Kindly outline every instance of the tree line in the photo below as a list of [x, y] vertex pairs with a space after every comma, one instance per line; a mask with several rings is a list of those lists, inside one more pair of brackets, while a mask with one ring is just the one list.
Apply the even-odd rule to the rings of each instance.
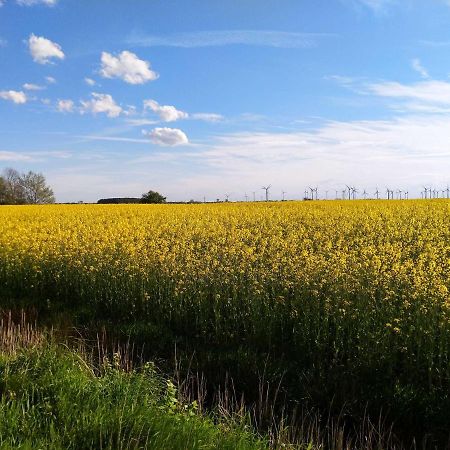
[[54, 203], [55, 199], [53, 191], [46, 183], [44, 175], [30, 171], [26, 173], [20, 173], [16, 170], [12, 168], [6, 168], [0, 176], [0, 205], [45, 204]]

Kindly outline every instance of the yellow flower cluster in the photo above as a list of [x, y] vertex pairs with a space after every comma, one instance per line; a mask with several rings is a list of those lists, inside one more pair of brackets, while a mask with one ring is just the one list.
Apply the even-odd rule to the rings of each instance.
[[450, 202], [444, 201], [350, 201], [176, 205], [89, 205], [0, 207], [0, 279], [3, 298], [17, 297], [85, 304], [105, 313], [134, 316], [145, 313], [149, 320], [186, 320], [198, 328], [203, 320], [212, 329], [244, 327], [246, 333], [258, 334], [256, 329], [277, 330], [279, 336], [308, 343], [321, 343], [342, 349], [354, 344], [354, 351], [363, 353], [375, 345], [386, 348], [395, 344], [401, 349], [415, 348], [414, 358], [418, 358], [422, 347], [434, 348], [450, 336]]

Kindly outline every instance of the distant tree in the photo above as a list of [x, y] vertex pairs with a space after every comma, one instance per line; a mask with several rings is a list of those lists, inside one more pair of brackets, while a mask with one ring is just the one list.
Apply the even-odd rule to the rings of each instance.
[[4, 204], [22, 204], [26, 203], [26, 199], [24, 189], [22, 185], [22, 181], [21, 174], [16, 170], [12, 168], [6, 168], [3, 173], [3, 178], [5, 186], [4, 197]]
[[166, 197], [164, 197], [159, 193], [151, 190], [141, 196], [141, 203], [152, 204], [156, 204], [165, 203], [166, 201]]
[[55, 201], [52, 189], [46, 185], [45, 177], [39, 173], [29, 172], [25, 174], [20, 174], [16, 169], [8, 168], [4, 170], [3, 174], [0, 178], [0, 204], [28, 204], [51, 203]]
[[141, 199], [139, 198], [134, 198], [125, 197], [121, 198], [106, 198], [100, 199], [96, 202], [99, 204], [134, 204], [141, 203]]
[[0, 177], [0, 205], [5, 204], [6, 204], [6, 198], [7, 194], [6, 187], [6, 183], [3, 177], [1, 175]]
[[48, 186], [47, 186], [45, 178], [41, 173], [36, 173], [29, 171], [28, 173], [24, 174], [20, 177], [22, 187], [25, 197], [26, 203], [31, 204], [47, 204], [54, 203], [55, 201], [53, 190]]

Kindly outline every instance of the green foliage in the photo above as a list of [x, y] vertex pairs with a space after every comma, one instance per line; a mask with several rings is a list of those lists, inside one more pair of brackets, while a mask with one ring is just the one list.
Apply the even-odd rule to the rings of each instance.
[[50, 345], [46, 348], [22, 351], [12, 356], [0, 355], [0, 448], [91, 449], [251, 449], [267, 448], [264, 443], [245, 431], [217, 425], [210, 419], [199, 414], [193, 405], [185, 405], [179, 400], [176, 387], [157, 376], [152, 365], [146, 365], [143, 370], [127, 373], [122, 370], [117, 355], [110, 361], [105, 360], [97, 370], [81, 356], [60, 347]]
[[163, 197], [160, 193], [151, 190], [146, 193], [142, 195], [141, 202], [141, 203], [150, 204], [158, 204], [165, 203], [166, 201], [166, 197]]

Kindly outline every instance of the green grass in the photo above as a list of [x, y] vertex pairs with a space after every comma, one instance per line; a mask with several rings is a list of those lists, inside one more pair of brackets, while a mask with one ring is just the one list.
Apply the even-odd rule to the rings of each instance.
[[213, 421], [212, 417], [200, 414], [195, 403], [181, 402], [174, 385], [157, 374], [152, 364], [148, 364], [138, 371], [127, 372], [121, 369], [118, 358], [95, 367], [84, 354], [51, 344], [45, 344], [29, 349], [5, 352], [0, 355], [0, 448], [41, 449], [265, 449], [268, 445], [250, 432], [245, 421], [229, 420]]

